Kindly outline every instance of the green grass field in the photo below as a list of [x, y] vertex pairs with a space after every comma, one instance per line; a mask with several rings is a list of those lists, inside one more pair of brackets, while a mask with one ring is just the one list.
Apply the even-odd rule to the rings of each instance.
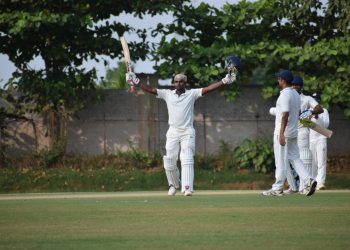
[[185, 197], [178, 195], [174, 197], [167, 197], [165, 192], [78, 193], [34, 194], [22, 194], [0, 195], [0, 249], [151, 249], [350, 249], [350, 191], [327, 191], [319, 192], [310, 197], [299, 195], [276, 197], [262, 197], [259, 191], [197, 191], [193, 197]]

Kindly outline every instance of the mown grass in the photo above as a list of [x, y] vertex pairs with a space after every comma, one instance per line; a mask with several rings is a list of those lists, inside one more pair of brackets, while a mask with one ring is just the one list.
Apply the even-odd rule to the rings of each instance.
[[319, 192], [310, 197], [298, 195], [279, 197], [264, 197], [258, 194], [202, 195], [198, 192], [194, 197], [175, 196], [175, 197], [145, 195], [137, 197], [125, 196], [110, 198], [97, 197], [91, 198], [47, 199], [22, 199], [14, 200], [4, 199], [0, 201], [0, 249], [160, 249], [350, 249], [350, 194], [342, 192]]

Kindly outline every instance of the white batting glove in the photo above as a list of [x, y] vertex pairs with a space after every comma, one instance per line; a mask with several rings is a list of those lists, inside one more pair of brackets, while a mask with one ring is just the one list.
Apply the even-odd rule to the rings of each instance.
[[308, 118], [312, 116], [312, 114], [311, 110], [307, 109], [305, 110], [300, 114], [299, 119], [304, 119]]
[[228, 74], [221, 80], [223, 84], [230, 84], [236, 81], [236, 74], [232, 73], [230, 74]]
[[140, 82], [140, 80], [136, 75], [135, 73], [131, 72], [127, 73], [126, 74], [126, 82], [132, 85], [139, 86]]

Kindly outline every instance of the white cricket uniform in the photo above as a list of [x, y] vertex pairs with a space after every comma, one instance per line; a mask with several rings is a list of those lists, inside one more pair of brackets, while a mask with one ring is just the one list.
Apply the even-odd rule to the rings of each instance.
[[[310, 147], [312, 154], [313, 158], [312, 163], [312, 178], [316, 179], [318, 187], [325, 185], [326, 176], [327, 154], [327, 137], [313, 130], [310, 130]], [[312, 118], [312, 121], [324, 128], [328, 128], [329, 124], [329, 113], [327, 109], [323, 108], [324, 112], [318, 115], [318, 119]]]
[[[275, 113], [276, 114], [274, 136], [274, 150], [276, 169], [275, 176], [276, 180], [274, 184], [272, 185], [272, 189], [276, 191], [283, 190], [283, 186], [286, 179], [286, 172], [290, 162], [304, 183], [311, 178], [310, 174], [306, 170], [303, 163], [300, 159], [298, 146], [297, 141], [298, 130], [298, 126], [300, 103], [300, 99], [299, 95], [295, 89], [288, 87], [281, 91], [278, 100], [277, 98]], [[282, 122], [282, 116], [284, 112], [289, 112], [289, 116], [288, 121], [284, 134], [286, 143], [284, 146], [280, 145], [279, 140], [280, 130]]]
[[[299, 123], [298, 128], [298, 144], [300, 157], [304, 164], [304, 165], [311, 176], [312, 160], [312, 154], [309, 148], [309, 144], [310, 130]], [[302, 93], [298, 96], [300, 96], [300, 111], [302, 112], [307, 109], [312, 109], [316, 107], [318, 103], [315, 99], [310, 96], [307, 96]], [[288, 167], [286, 172], [287, 176], [287, 181], [291, 189], [295, 191], [299, 190], [300, 191], [304, 190], [304, 186], [301, 181], [299, 186], [297, 182], [296, 183], [295, 177], [296, 175], [294, 171], [291, 167]]]
[[195, 130], [193, 126], [194, 114], [194, 104], [196, 100], [202, 96], [202, 88], [187, 90], [179, 96], [175, 90], [171, 90], [157, 89], [157, 98], [164, 99], [167, 105], [169, 119], [168, 120], [169, 128], [166, 135], [166, 156], [163, 157], [167, 177], [169, 186], [179, 187], [179, 173], [176, 163], [180, 154], [181, 168], [181, 189], [183, 193], [186, 190], [193, 192], [194, 170], [195, 137]]

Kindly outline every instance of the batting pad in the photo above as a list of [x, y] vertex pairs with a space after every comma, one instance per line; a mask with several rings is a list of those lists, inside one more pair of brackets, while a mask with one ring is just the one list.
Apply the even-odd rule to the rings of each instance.
[[299, 188], [299, 181], [297, 179], [298, 174], [296, 172], [293, 167], [289, 165], [287, 168], [286, 172], [286, 176], [289, 187], [294, 191], [297, 191]]
[[177, 167], [177, 158], [172, 158], [165, 156], [164, 155], [163, 160], [164, 166], [169, 187], [170, 186], [174, 186], [177, 190], [180, 186], [180, 175], [179, 171]]
[[193, 158], [184, 158], [182, 159], [181, 160], [181, 164], [182, 188], [182, 192], [184, 192], [186, 190], [193, 192], [194, 171], [194, 162]]

